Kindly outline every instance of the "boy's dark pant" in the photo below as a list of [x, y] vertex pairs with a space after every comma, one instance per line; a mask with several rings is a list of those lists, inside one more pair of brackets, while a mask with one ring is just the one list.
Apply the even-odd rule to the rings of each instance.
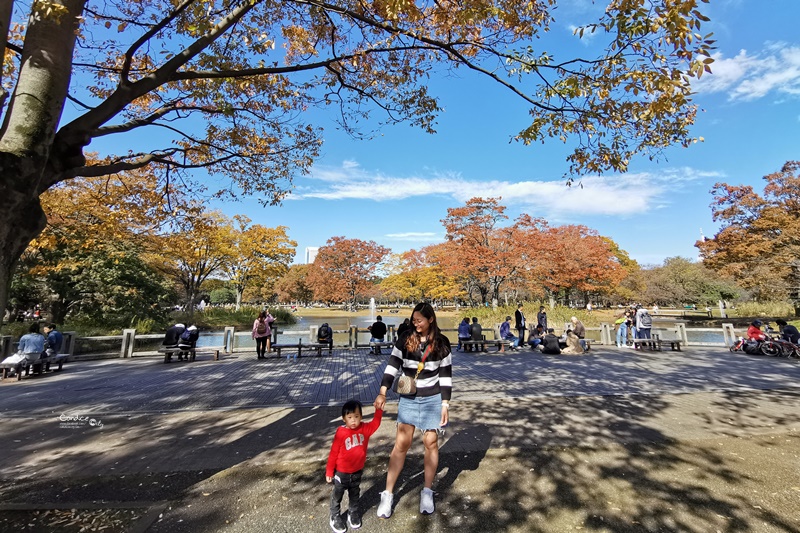
[[359, 505], [360, 491], [360, 483], [363, 469], [356, 472], [349, 474], [336, 471], [334, 475], [334, 485], [330, 502], [330, 516], [332, 517], [341, 514], [341, 502], [346, 489], [348, 493], [349, 505], [349, 511], [352, 516], [360, 517]]

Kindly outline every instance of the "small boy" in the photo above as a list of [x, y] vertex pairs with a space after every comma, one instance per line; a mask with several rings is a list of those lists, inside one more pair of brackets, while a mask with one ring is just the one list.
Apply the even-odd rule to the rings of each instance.
[[344, 425], [338, 428], [334, 437], [326, 468], [326, 481], [334, 484], [330, 502], [330, 526], [335, 533], [342, 533], [346, 531], [346, 526], [341, 514], [341, 501], [345, 490], [347, 490], [349, 500], [348, 523], [353, 530], [361, 527], [361, 513], [359, 509], [360, 485], [363, 467], [365, 463], [369, 438], [380, 427], [383, 411], [378, 409], [370, 422], [362, 423], [362, 404], [356, 400], [349, 400], [342, 406], [342, 417]]

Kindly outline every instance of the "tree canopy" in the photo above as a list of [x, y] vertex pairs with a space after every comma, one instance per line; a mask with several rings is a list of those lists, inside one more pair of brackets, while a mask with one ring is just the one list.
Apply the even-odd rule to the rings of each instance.
[[706, 266], [733, 279], [760, 301], [784, 300], [791, 290], [798, 299], [797, 291], [800, 287], [800, 196], [800, 161], [789, 161], [777, 172], [769, 174], [763, 178], [766, 183], [762, 194], [757, 193], [751, 186], [741, 186], [718, 183], [711, 189], [714, 196], [711, 206], [714, 220], [721, 223], [721, 228], [714, 237], [697, 243]]
[[[426, 78], [437, 68], [465, 68], [499, 84], [530, 105], [530, 124], [515, 136], [524, 144], [553, 138], [576, 143], [568, 162], [572, 173], [624, 170], [637, 152], [655, 156], [666, 146], [693, 142], [688, 130], [695, 117], [689, 80], [708, 69], [713, 41], [698, 32], [706, 18], [698, 8], [702, 0], [611, 0], [598, 19], [576, 30], [577, 37], [595, 33], [596, 57], [563, 57], [545, 50], [557, 0], [480, 0], [468, 4], [435, 1], [397, 2], [258, 0], [39, 0], [32, 2], [0, 1], [0, 26], [5, 34], [0, 151], [0, 194], [6, 205], [0, 216], [0, 307], [5, 305], [11, 271], [29, 242], [45, 227], [45, 216], [38, 199], [41, 193], [65, 180], [148, 167], [165, 182], [187, 179], [196, 168], [228, 178], [209, 192], [219, 195], [256, 194], [266, 204], [280, 202], [291, 190], [293, 177], [307, 171], [319, 152], [322, 130], [306, 121], [308, 108], [335, 107], [341, 126], [355, 135], [369, 135], [372, 127], [404, 121], [433, 133], [440, 102], [426, 87]], [[144, 145], [86, 161], [85, 147], [98, 138], [113, 137], [121, 147], [134, 131], [152, 131]], [[64, 113], [67, 101], [73, 103], [68, 117]]]

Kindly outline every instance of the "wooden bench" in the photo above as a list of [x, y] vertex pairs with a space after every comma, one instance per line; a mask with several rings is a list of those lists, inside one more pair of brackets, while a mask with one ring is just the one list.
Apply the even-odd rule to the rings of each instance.
[[[332, 354], [332, 348], [330, 343], [311, 343], [303, 344], [301, 339], [297, 344], [273, 344], [271, 347], [271, 351], [275, 351], [280, 358], [281, 354], [281, 350], [285, 350], [289, 351], [293, 350], [297, 350], [295, 358], [302, 355], [302, 350], [315, 350], [317, 357], [322, 356], [322, 350], [327, 348], [329, 355]], [[287, 353], [287, 361], [289, 358], [291, 353]]]
[[[483, 340], [477, 341], [479, 340], [465, 340], [460, 342], [462, 349], [468, 346], [476, 347], [474, 351], [483, 351], [483, 352], [487, 351], [485, 346], [487, 341]], [[478, 349], [480, 346], [480, 350]]]
[[157, 352], [165, 354], [164, 359], [164, 363], [170, 363], [173, 354], [186, 354], [186, 360], [189, 362], [194, 362], [198, 353], [213, 355], [215, 361], [219, 360], [219, 349], [203, 348], [183, 348], [177, 346], [173, 347], [164, 347], [159, 349]]
[[681, 339], [676, 337], [664, 338], [657, 334], [653, 334], [653, 337], [658, 339], [660, 345], [670, 344], [671, 351], [681, 351], [681, 345], [684, 341]]
[[[391, 342], [370, 342], [369, 345], [371, 354], [375, 352], [375, 348], [387, 348], [391, 350], [394, 347], [395, 343]], [[381, 354], [377, 354], [375, 355], [379, 355]]]
[[481, 345], [482, 349], [479, 351], [487, 352], [486, 345], [492, 345], [497, 347], [499, 352], [505, 352], [506, 348], [511, 346], [511, 341], [506, 340], [502, 339], [495, 339], [493, 340], [487, 340], [475, 341], [477, 340], [461, 341], [462, 347], [471, 346], [475, 346], [476, 348]]
[[633, 339], [632, 344], [634, 349], [642, 349], [646, 347], [654, 351], [662, 351], [662, 342], [656, 334], [652, 339]]

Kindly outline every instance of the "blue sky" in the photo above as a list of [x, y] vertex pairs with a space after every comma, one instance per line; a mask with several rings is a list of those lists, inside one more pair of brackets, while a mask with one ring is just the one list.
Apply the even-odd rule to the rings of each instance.
[[[384, 128], [378, 138], [357, 142], [336, 129], [331, 113], [315, 111], [316, 123], [325, 128], [325, 145], [310, 175], [295, 177], [295, 192], [279, 207], [261, 207], [254, 198], [216, 205], [229, 216], [243, 213], [260, 225], [288, 225], [290, 237], [298, 242], [296, 262], [302, 262], [306, 246], [322, 246], [332, 236], [373, 240], [397, 253], [444, 240], [442, 221], [448, 208], [462, 206], [471, 196], [501, 197], [511, 219], [523, 212], [546, 218], [552, 224], [584, 224], [613, 239], [641, 264], [656, 264], [671, 256], [697, 257], [694, 243], [702, 232], [713, 236], [717, 227], [711, 220], [709, 191], [714, 183], [750, 184], [761, 191], [763, 175], [779, 170], [785, 161], [800, 158], [800, 0], [715, 0], [701, 6], [712, 21], [703, 26], [702, 33], [714, 32], [717, 43], [713, 72], [694, 85], [700, 112], [691, 133], [706, 140], [689, 148], [671, 147], [657, 163], [642, 157], [633, 160], [626, 175], [584, 176], [581, 188], [564, 186], [568, 149], [558, 141], [526, 146], [509, 140], [527, 124], [527, 106], [492, 81], [462, 71], [432, 76], [430, 86], [445, 110], [438, 119], [436, 136], [402, 125]], [[588, 15], [603, 7], [586, 0], [561, 1], [548, 39], [558, 47], [548, 50], [560, 59], [584, 53], [592, 43], [582, 43], [571, 33], [574, 27], [594, 20]]]

